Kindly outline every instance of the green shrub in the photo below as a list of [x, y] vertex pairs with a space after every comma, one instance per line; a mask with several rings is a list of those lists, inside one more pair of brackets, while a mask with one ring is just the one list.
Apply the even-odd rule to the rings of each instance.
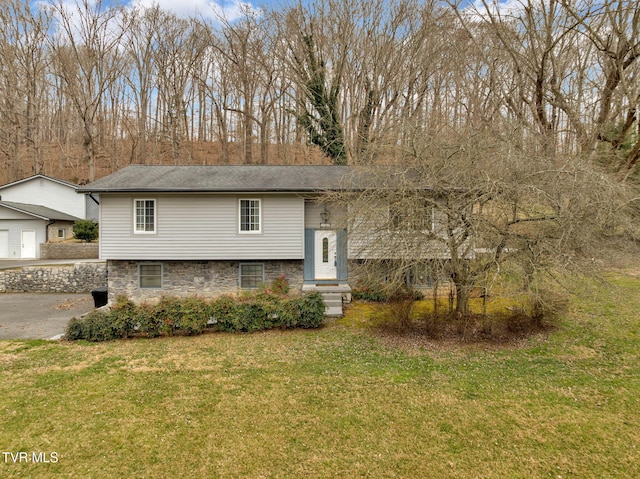
[[113, 305], [108, 313], [113, 328], [116, 335], [121, 338], [129, 337], [135, 330], [136, 322], [136, 305], [125, 296], [118, 296], [114, 305]]
[[257, 313], [258, 312], [261, 324], [261, 329], [270, 329], [278, 327], [281, 325], [280, 313], [282, 300], [279, 296], [272, 294], [267, 294], [263, 293], [256, 296], [255, 300]]
[[298, 298], [292, 298], [284, 301], [281, 306], [280, 313], [280, 323], [282, 328], [289, 329], [298, 327], [302, 314], [302, 301]]
[[236, 325], [234, 323], [234, 319], [237, 315], [238, 303], [236, 299], [230, 296], [221, 296], [214, 301], [211, 305], [211, 315], [215, 328], [221, 331], [226, 331], [231, 332], [237, 330]]
[[224, 322], [226, 331], [239, 332], [252, 332], [274, 328], [279, 325], [279, 301], [278, 297], [268, 293], [262, 293], [257, 295], [237, 300], [235, 308], [229, 310]]
[[189, 335], [194, 335], [202, 333], [206, 329], [209, 318], [212, 316], [212, 306], [208, 302], [201, 298], [193, 297], [182, 299], [181, 306], [181, 316], [179, 326], [181, 331]]
[[82, 319], [82, 339], [95, 342], [102, 341], [110, 341], [118, 338], [118, 336], [112, 325], [109, 314], [103, 311], [96, 310], [89, 313]]
[[237, 327], [236, 331], [245, 332], [253, 332], [265, 329], [264, 320], [264, 312], [260, 304], [252, 301], [248, 301], [239, 304], [237, 311], [237, 318], [234, 320]]
[[212, 320], [217, 330], [231, 332], [252, 332], [276, 328], [318, 328], [324, 320], [325, 305], [320, 293], [315, 293], [295, 298], [284, 298], [273, 293], [263, 292], [255, 295], [238, 299], [227, 296], [222, 296], [211, 303], [196, 297], [182, 299], [175, 297], [163, 297], [156, 305], [144, 304], [137, 306], [125, 297], [118, 297], [110, 312], [94, 311], [82, 319], [73, 319], [67, 324], [66, 337], [71, 340], [82, 339], [93, 341], [101, 341], [128, 337], [136, 331], [151, 338], [163, 335], [171, 335], [179, 332], [191, 335], [200, 334], [207, 328], [208, 322]]
[[320, 293], [314, 292], [300, 298], [292, 300], [301, 302], [299, 308], [300, 314], [300, 318], [296, 326], [303, 328], [319, 328], [323, 323], [326, 306]]
[[424, 293], [418, 290], [413, 290], [402, 288], [400, 288], [394, 291], [386, 290], [382, 287], [370, 286], [362, 286], [353, 288], [352, 295], [354, 299], [363, 301], [374, 302], [386, 302], [402, 300], [412, 298], [415, 300], [420, 300], [424, 299]]
[[159, 336], [162, 332], [163, 328], [163, 324], [157, 315], [153, 305], [143, 304], [136, 307], [134, 322], [135, 323], [139, 332], [147, 335], [147, 337], [151, 338]]
[[276, 328], [318, 328], [324, 321], [325, 305], [320, 293], [313, 293], [302, 297], [283, 299], [276, 295], [264, 292], [257, 295], [244, 298], [240, 300], [229, 297], [218, 298], [212, 305], [212, 315], [215, 319], [217, 329], [221, 331], [234, 332], [252, 332]]
[[182, 301], [180, 298], [169, 296], [163, 296], [153, 309], [153, 313], [155, 317], [155, 323], [158, 324], [161, 333], [168, 335], [172, 335], [177, 330], [181, 329], [182, 311], [181, 305]]
[[372, 287], [368, 286], [360, 287], [353, 288], [352, 295], [354, 299], [359, 300], [373, 302], [386, 302], [389, 298], [388, 294], [384, 292], [381, 288]]
[[77, 318], [73, 317], [68, 323], [65, 332], [65, 338], [68, 340], [77, 340], [84, 339], [84, 323], [82, 319]]
[[97, 239], [99, 234], [98, 229], [98, 224], [90, 220], [77, 220], [74, 224], [72, 229], [74, 234], [75, 238], [88, 242], [93, 241]]

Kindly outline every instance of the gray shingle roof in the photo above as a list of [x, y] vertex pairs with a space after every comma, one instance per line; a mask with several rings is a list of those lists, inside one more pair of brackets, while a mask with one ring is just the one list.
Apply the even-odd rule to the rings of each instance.
[[352, 171], [350, 167], [342, 166], [297, 165], [293, 166], [235, 165], [187, 166], [131, 165], [89, 184], [80, 187], [77, 192], [252, 192], [306, 192], [340, 188], [343, 178]]
[[20, 203], [5, 201], [0, 201], [0, 205], [8, 208], [17, 211], [41, 218], [41, 219], [52, 220], [75, 221], [80, 220], [80, 218], [43, 206]]

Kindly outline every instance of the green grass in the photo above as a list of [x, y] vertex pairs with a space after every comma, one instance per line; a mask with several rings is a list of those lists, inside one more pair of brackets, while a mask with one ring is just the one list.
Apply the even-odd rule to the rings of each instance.
[[215, 334], [147, 340], [127, 340], [100, 344], [33, 341], [0, 342], [0, 452], [57, 453], [58, 463], [14, 463], [0, 454], [0, 477], [165, 478], [188, 477], [254, 478], [345, 477], [390, 478], [628, 478], [640, 476], [640, 279], [616, 274], [607, 285], [579, 284], [569, 312], [559, 322], [558, 329], [544, 337], [535, 337], [515, 347], [423, 343], [408, 348], [378, 336], [349, 318], [319, 330], [256, 333], [248, 335]]

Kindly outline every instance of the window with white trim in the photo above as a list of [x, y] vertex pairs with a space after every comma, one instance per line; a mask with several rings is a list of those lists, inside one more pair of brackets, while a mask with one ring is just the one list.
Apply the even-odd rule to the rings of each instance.
[[392, 230], [415, 231], [432, 231], [434, 222], [434, 208], [428, 201], [413, 201], [411, 202], [403, 202], [390, 205], [390, 219]]
[[136, 199], [134, 202], [134, 232], [138, 234], [143, 233], [156, 233], [156, 200], [152, 199]]
[[58, 228], [57, 233], [57, 238], [60, 239], [65, 239], [66, 237], [66, 228]]
[[139, 288], [162, 288], [162, 279], [163, 271], [162, 264], [139, 264], [138, 276], [139, 278]]
[[264, 284], [264, 264], [260, 263], [240, 263], [240, 288], [245, 289], [256, 289], [260, 287]]
[[240, 233], [261, 233], [261, 199], [239, 199], [239, 229]]

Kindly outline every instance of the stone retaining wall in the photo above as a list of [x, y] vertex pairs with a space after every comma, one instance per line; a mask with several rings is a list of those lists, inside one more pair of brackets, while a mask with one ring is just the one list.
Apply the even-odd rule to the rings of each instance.
[[99, 247], [98, 243], [42, 243], [40, 246], [40, 259], [95, 259], [99, 258]]
[[19, 269], [5, 270], [0, 271], [0, 292], [31, 292], [54, 293], [85, 293], [97, 288], [103, 288], [107, 286], [106, 273], [106, 267], [104, 263], [77, 263], [72, 265], [27, 266]]

